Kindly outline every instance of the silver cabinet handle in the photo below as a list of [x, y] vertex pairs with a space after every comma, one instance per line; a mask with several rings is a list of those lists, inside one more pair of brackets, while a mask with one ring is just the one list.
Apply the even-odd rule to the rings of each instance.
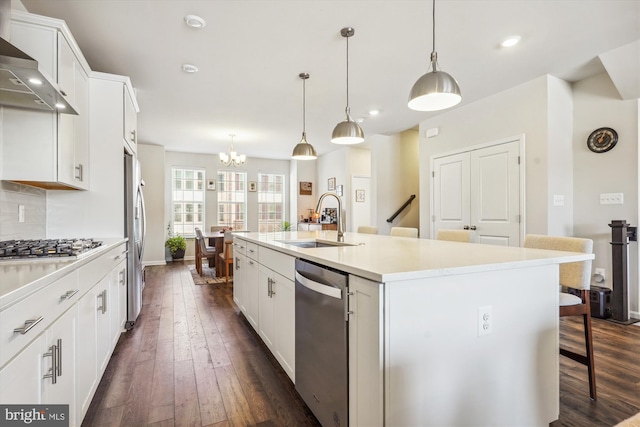
[[105, 289], [96, 297], [101, 299], [102, 305], [97, 308], [97, 310], [102, 312], [102, 314], [105, 314], [107, 310], [107, 290]]
[[273, 286], [276, 282], [277, 281], [271, 278], [268, 278], [268, 296], [271, 298], [277, 293], [273, 290]]
[[81, 164], [77, 164], [79, 165], [75, 166], [75, 179], [80, 180], [78, 181], [83, 181], [83, 165]]
[[124, 251], [120, 254], [114, 257], [114, 260], [117, 261], [124, 258], [128, 254], [128, 250], [126, 251]]
[[119, 278], [119, 282], [123, 287], [126, 283], [125, 278], [125, 274], [126, 270], [124, 269], [123, 269], [119, 272], [120, 280]]
[[79, 289], [75, 289], [77, 290], [72, 290], [68, 291], [64, 294], [60, 296], [61, 301], [62, 300], [66, 300], [69, 299], [79, 292]]
[[476, 230], [477, 229], [475, 225], [471, 226], [470, 225], [470, 230]]
[[254, 262], [250, 260], [249, 259], [248, 264], [253, 265], [254, 265]]
[[240, 270], [240, 265], [239, 258], [237, 257], [235, 257], [235, 270]]
[[24, 322], [24, 326], [21, 328], [16, 328], [14, 329], [14, 333], [26, 334], [30, 330], [36, 325], [43, 320], [44, 316], [41, 316], [36, 319], [31, 319]]
[[130, 136], [130, 141], [134, 143], [136, 142], [136, 130], [132, 130], [131, 132], [130, 130], [131, 138]]
[[249, 252], [254, 253], [255, 251], [256, 250], [250, 249], [248, 249]]
[[56, 366], [58, 376], [62, 376], [62, 339], [58, 339], [57, 342], [57, 368]]
[[43, 375], [43, 379], [51, 378], [52, 384], [57, 384], [57, 374], [58, 356], [57, 345], [53, 345], [49, 348], [49, 352], [43, 354], [43, 358], [46, 357], [52, 357], [52, 362], [51, 367], [47, 374]]

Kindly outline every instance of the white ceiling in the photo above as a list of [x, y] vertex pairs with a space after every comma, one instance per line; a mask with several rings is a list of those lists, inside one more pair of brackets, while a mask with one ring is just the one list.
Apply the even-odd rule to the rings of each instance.
[[[399, 0], [21, 0], [28, 11], [65, 20], [93, 70], [130, 76], [137, 93], [140, 110], [138, 122], [139, 142], [164, 145], [167, 150], [203, 153], [227, 151], [233, 132], [237, 151], [250, 157], [287, 159], [302, 136], [302, 83], [297, 74], [308, 71], [306, 120], [307, 140], [322, 154], [339, 148], [329, 142], [334, 125], [343, 120], [346, 103], [346, 41], [340, 35], [341, 27], [355, 27], [355, 36], [349, 39], [349, 98], [352, 117], [366, 119], [361, 125], [366, 136], [395, 133], [413, 127], [433, 113], [415, 112], [407, 108], [407, 97], [413, 83], [427, 71], [432, 42], [431, 1]], [[436, 4], [436, 46], [440, 67], [458, 80], [466, 104], [548, 73], [572, 81], [603, 71], [598, 55], [640, 39], [640, 0], [438, 0]], [[183, 17], [193, 13], [207, 20], [205, 28], [197, 30], [185, 26]], [[522, 36], [521, 44], [509, 50], [497, 47], [502, 38], [514, 34]], [[195, 64], [200, 72], [188, 75], [180, 70], [183, 63]], [[379, 116], [369, 117], [368, 111], [374, 108], [383, 110]]]

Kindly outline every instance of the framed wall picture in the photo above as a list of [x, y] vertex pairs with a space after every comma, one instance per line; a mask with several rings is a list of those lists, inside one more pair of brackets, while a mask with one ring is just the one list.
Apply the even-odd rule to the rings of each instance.
[[207, 182], [207, 190], [211, 190], [215, 191], [216, 189], [216, 180], [214, 179], [208, 179]]
[[257, 190], [257, 182], [253, 181], [249, 181], [248, 184], [248, 191], [252, 192], [256, 192]]
[[343, 196], [343, 185], [337, 185], [336, 190], [336, 195], [341, 196]]
[[336, 178], [334, 177], [328, 179], [328, 191], [335, 191], [336, 187]]
[[358, 189], [356, 190], [355, 191], [355, 196], [356, 202], [365, 202], [365, 190], [363, 189]]
[[300, 182], [299, 185], [299, 194], [302, 195], [312, 195], [312, 183], [310, 182]]

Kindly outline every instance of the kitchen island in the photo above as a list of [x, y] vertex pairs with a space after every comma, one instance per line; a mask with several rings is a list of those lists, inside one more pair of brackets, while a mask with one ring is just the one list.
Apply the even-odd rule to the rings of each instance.
[[[474, 425], [543, 426], [559, 417], [558, 317], [558, 266], [562, 263], [592, 259], [594, 255], [351, 233], [346, 233], [344, 245], [336, 246], [337, 233], [330, 231], [311, 232], [243, 233], [235, 237], [239, 275], [234, 282], [234, 298], [246, 315], [256, 320], [252, 324], [295, 383], [294, 335], [293, 296], [294, 259], [303, 259], [347, 273], [349, 277], [348, 305], [349, 317], [349, 424], [356, 426]], [[275, 338], [262, 331], [263, 292], [273, 292], [279, 306]], [[243, 274], [244, 261], [251, 261], [246, 248], [251, 250], [260, 269], [259, 281]], [[268, 286], [263, 286], [262, 271], [268, 278]], [[325, 247], [312, 247], [318, 242]]]

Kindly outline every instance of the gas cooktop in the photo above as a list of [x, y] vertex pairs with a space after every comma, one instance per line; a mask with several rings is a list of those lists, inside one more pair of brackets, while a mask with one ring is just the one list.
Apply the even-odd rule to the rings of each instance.
[[75, 257], [83, 253], [101, 246], [103, 242], [90, 239], [53, 239], [31, 240], [9, 240], [0, 242], [0, 260], [13, 259], [45, 258], [60, 257]]

